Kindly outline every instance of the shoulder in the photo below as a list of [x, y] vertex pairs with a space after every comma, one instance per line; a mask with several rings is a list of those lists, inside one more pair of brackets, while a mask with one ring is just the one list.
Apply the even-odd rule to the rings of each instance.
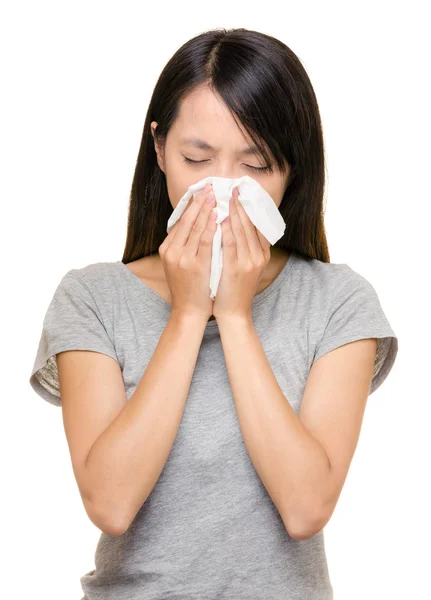
[[105, 319], [112, 318], [114, 306], [121, 302], [121, 289], [120, 266], [118, 262], [106, 262], [91, 263], [81, 267], [73, 268], [67, 271], [62, 277], [56, 288], [53, 300], [65, 309], [72, 304], [90, 309]]
[[355, 271], [346, 263], [336, 263], [332, 262], [328, 263], [308, 257], [297, 255], [298, 272], [301, 279], [306, 283], [311, 283], [319, 287], [323, 286], [324, 290], [331, 288], [335, 285], [339, 286], [354, 278], [359, 279], [363, 277]]
[[91, 263], [79, 268], [72, 268], [66, 272], [61, 281], [76, 282], [81, 286], [85, 287], [91, 292], [99, 295], [105, 293], [116, 286], [118, 281], [118, 273], [120, 265], [118, 261]]
[[292, 300], [293, 304], [292, 308], [297, 316], [302, 315], [304, 319], [311, 321], [320, 328], [335, 311], [353, 314], [357, 313], [358, 309], [368, 307], [367, 313], [372, 307], [379, 308], [380, 303], [375, 289], [368, 279], [345, 263], [327, 263], [314, 259], [298, 257], [294, 277], [291, 282], [294, 292]]
[[298, 289], [307, 291], [314, 296], [322, 297], [322, 301], [340, 293], [349, 288], [361, 289], [368, 291], [373, 289], [369, 281], [361, 274], [345, 263], [328, 263], [315, 259], [298, 255], [296, 272], [297, 284]]

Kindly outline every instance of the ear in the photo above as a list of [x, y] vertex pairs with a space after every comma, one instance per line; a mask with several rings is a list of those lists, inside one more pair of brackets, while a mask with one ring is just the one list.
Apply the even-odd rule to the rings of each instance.
[[155, 152], [156, 150], [158, 164], [161, 170], [165, 173], [165, 165], [163, 147], [160, 142], [158, 142], [156, 137], [155, 135], [158, 124], [156, 121], [153, 121], [150, 126], [151, 128], [151, 132], [154, 140]]

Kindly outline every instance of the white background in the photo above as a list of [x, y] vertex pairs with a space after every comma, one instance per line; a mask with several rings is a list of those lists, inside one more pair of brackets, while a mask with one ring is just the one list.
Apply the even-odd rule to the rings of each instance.
[[78, 577], [94, 568], [94, 552], [100, 532], [87, 517], [73, 476], [60, 410], [39, 398], [28, 384], [46, 310], [60, 279], [70, 269], [101, 261], [121, 260], [125, 240], [128, 201], [144, 120], [154, 85], [166, 62], [185, 41], [206, 29], [244, 27], [277, 36], [297, 54], [309, 74], [318, 99], [323, 123], [327, 157], [326, 226], [331, 262], [346, 263], [373, 283], [385, 313], [399, 340], [399, 356], [387, 380], [369, 399], [357, 450], [335, 512], [325, 529], [326, 550], [335, 600], [425, 598], [429, 592], [430, 495], [426, 492], [430, 471], [430, 348], [429, 241], [431, 155], [430, 146], [429, 20], [425, 18], [426, 2], [287, 2], [277, 3], [189, 2], [185, 3], [87, 2], [11, 2], [2, 4], [0, 40], [2, 61], [1, 128], [1, 238], [3, 262], [2, 326], [2, 505], [3, 597], [78, 600], [83, 596]]

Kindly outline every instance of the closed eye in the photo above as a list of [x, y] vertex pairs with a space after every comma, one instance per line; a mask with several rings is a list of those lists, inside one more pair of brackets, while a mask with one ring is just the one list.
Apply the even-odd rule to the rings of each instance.
[[[270, 167], [269, 166], [261, 167], [256, 167], [248, 165], [244, 165], [248, 168], [254, 171], [261, 172], [269, 171]], [[184, 162], [193, 164], [197, 165], [198, 164], [202, 164], [208, 162], [207, 160], [199, 161], [195, 161], [184, 156]]]

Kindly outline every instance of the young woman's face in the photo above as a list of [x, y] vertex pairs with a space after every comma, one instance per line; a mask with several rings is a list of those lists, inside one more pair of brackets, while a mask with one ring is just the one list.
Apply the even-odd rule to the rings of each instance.
[[[278, 208], [280, 204], [287, 186], [290, 169], [282, 175], [275, 164], [273, 173], [260, 169], [266, 166], [263, 157], [259, 154], [245, 152], [246, 147], [253, 146], [252, 141], [242, 133], [222, 99], [214, 94], [207, 86], [201, 86], [186, 97], [181, 104], [179, 115], [168, 132], [164, 152], [155, 144], [159, 166], [165, 174], [168, 194], [174, 209], [189, 186], [206, 177], [211, 176], [237, 178], [247, 175], [256, 180], [270, 195]], [[158, 122], [152, 121], [151, 126], [153, 135]], [[198, 140], [207, 144], [210, 148], [199, 147]], [[199, 164], [189, 163], [186, 159], [199, 162]]]

